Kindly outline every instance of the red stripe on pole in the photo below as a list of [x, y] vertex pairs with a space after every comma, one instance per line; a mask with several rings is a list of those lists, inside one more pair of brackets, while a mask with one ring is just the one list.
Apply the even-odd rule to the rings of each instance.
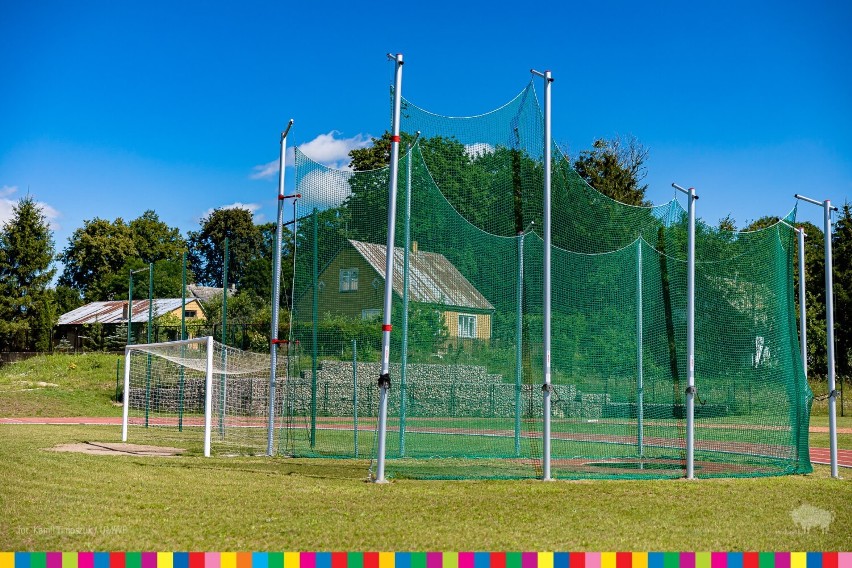
[[391, 136], [391, 141], [394, 142], [398, 143], [402, 141], [401, 140], [400, 136]]
[[392, 330], [392, 325], [388, 324], [383, 324], [382, 329], [382, 331], [388, 331], [388, 332]]

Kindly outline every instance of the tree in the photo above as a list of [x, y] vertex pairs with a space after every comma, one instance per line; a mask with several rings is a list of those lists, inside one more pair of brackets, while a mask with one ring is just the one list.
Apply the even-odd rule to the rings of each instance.
[[14, 342], [14, 348], [21, 349], [45, 348], [49, 346], [55, 312], [47, 288], [55, 273], [53, 268], [54, 246], [52, 232], [42, 209], [30, 195], [20, 199], [13, 209], [12, 217], [3, 227], [0, 233], [0, 333], [16, 333], [19, 339]]
[[735, 219], [729, 214], [723, 218], [719, 220], [718, 226], [719, 230], [724, 231], [733, 232], [737, 230], [736, 223]]
[[649, 206], [649, 202], [644, 199], [648, 184], [640, 185], [646, 174], [645, 162], [648, 156], [649, 150], [639, 143], [635, 137], [617, 137], [610, 140], [598, 139], [594, 142], [592, 150], [583, 151], [574, 163], [574, 168], [587, 183], [600, 192], [622, 203], [632, 205]]
[[235, 208], [231, 209], [216, 209], [200, 221], [200, 231], [190, 231], [188, 236], [189, 252], [189, 261], [198, 283], [209, 286], [221, 286], [223, 281], [224, 242], [227, 237], [229, 242], [228, 282], [240, 287], [248, 266], [257, 256], [263, 241], [260, 229], [254, 224], [251, 213], [248, 209]]
[[147, 210], [139, 217], [126, 224], [121, 217], [111, 221], [99, 218], [85, 221], [83, 227], [76, 230], [69, 239], [68, 245], [58, 258], [66, 265], [58, 284], [78, 290], [85, 301], [92, 301], [120, 299], [126, 297], [129, 270], [146, 267], [150, 262], [155, 264], [155, 288], [158, 292], [172, 297], [180, 295], [181, 255], [186, 248], [186, 242], [181, 236], [179, 230], [162, 222], [153, 210]]
[[129, 226], [138, 257], [143, 264], [153, 263], [163, 260], [173, 260], [180, 259], [182, 254], [186, 249], [186, 242], [177, 228], [169, 226], [160, 220], [157, 214], [152, 210], [147, 210], [138, 218], [130, 222]]
[[835, 306], [834, 304], [837, 372], [838, 376], [847, 381], [852, 377], [852, 204], [845, 202], [842, 207], [838, 218], [836, 222], [832, 245], [833, 257]]
[[74, 231], [67, 246], [58, 258], [66, 265], [58, 283], [79, 290], [86, 301], [91, 301], [112, 299], [113, 295], [110, 290], [109, 281], [137, 253], [130, 227], [119, 217], [113, 222], [97, 217], [91, 220], [84, 221], [84, 226]]

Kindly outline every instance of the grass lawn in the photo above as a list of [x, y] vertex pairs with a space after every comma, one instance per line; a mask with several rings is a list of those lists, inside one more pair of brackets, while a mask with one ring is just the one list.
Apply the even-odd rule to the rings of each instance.
[[116, 355], [100, 353], [88, 353], [79, 355], [40, 355], [17, 363], [0, 366], [0, 417], [18, 417], [121, 416], [121, 406], [114, 404], [116, 386], [116, 364], [121, 358]]
[[[118, 441], [120, 433], [117, 427], [1, 425], [0, 430], [0, 507], [4, 512], [0, 530], [0, 549], [11, 550], [141, 550], [585, 550], [849, 550], [852, 546], [852, 480], [830, 480], [827, 467], [817, 466], [814, 474], [757, 479], [564, 482], [516, 481], [397, 481], [383, 486], [364, 482], [368, 464], [365, 460], [234, 458], [98, 456], [44, 451], [57, 444], [75, 441]], [[799, 529], [793, 521], [791, 511], [804, 504], [833, 512], [834, 517], [828, 531]]]
[[[816, 466], [812, 475], [746, 479], [606, 481], [420, 481], [400, 479], [384, 486], [366, 483], [368, 460], [344, 460], [232, 457], [201, 458], [198, 454], [167, 458], [89, 455], [46, 451], [57, 444], [82, 441], [115, 442], [120, 439], [120, 427], [0, 425], [0, 550], [654, 550], [852, 550], [852, 481], [830, 479], [828, 466]], [[0, 368], [0, 416], [121, 416], [121, 407], [114, 404], [116, 355], [89, 354], [40, 357]], [[826, 510], [834, 515], [830, 528], [806, 531], [795, 524], [791, 513], [802, 504]], [[811, 445], [828, 447], [828, 434], [812, 433]], [[828, 418], [817, 409], [812, 426], [827, 426]], [[852, 448], [852, 434], [839, 435], [839, 448]], [[852, 428], [852, 417], [838, 417], [839, 428]], [[361, 441], [366, 451], [373, 447], [366, 433]], [[131, 439], [135, 442], [170, 443], [166, 440]], [[852, 469], [840, 472], [852, 480]]]

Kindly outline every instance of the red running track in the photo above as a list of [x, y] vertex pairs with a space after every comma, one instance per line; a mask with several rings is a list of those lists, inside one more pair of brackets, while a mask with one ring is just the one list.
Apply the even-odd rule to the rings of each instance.
[[[42, 417], [23, 417], [19, 418], [0, 418], [0, 424], [21, 424], [44, 425], [109, 425], [120, 426], [123, 419], [116, 417], [66, 417], [62, 418]], [[830, 465], [830, 448], [824, 448], [810, 447], [810, 456], [812, 463]], [[852, 468], [852, 450], [838, 449], [838, 463], [840, 467]], [[828, 429], [817, 427], [810, 430], [820, 432]]]

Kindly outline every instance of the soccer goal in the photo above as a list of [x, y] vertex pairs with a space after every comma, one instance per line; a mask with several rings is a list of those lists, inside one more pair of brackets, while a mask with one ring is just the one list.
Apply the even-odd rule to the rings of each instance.
[[170, 442], [203, 451], [204, 456], [210, 456], [212, 447], [221, 452], [258, 455], [266, 453], [269, 431], [269, 386], [270, 358], [268, 354], [258, 354], [222, 345], [209, 337], [178, 341], [125, 346], [122, 441], [127, 441], [131, 435], [136, 440], [155, 443]]

